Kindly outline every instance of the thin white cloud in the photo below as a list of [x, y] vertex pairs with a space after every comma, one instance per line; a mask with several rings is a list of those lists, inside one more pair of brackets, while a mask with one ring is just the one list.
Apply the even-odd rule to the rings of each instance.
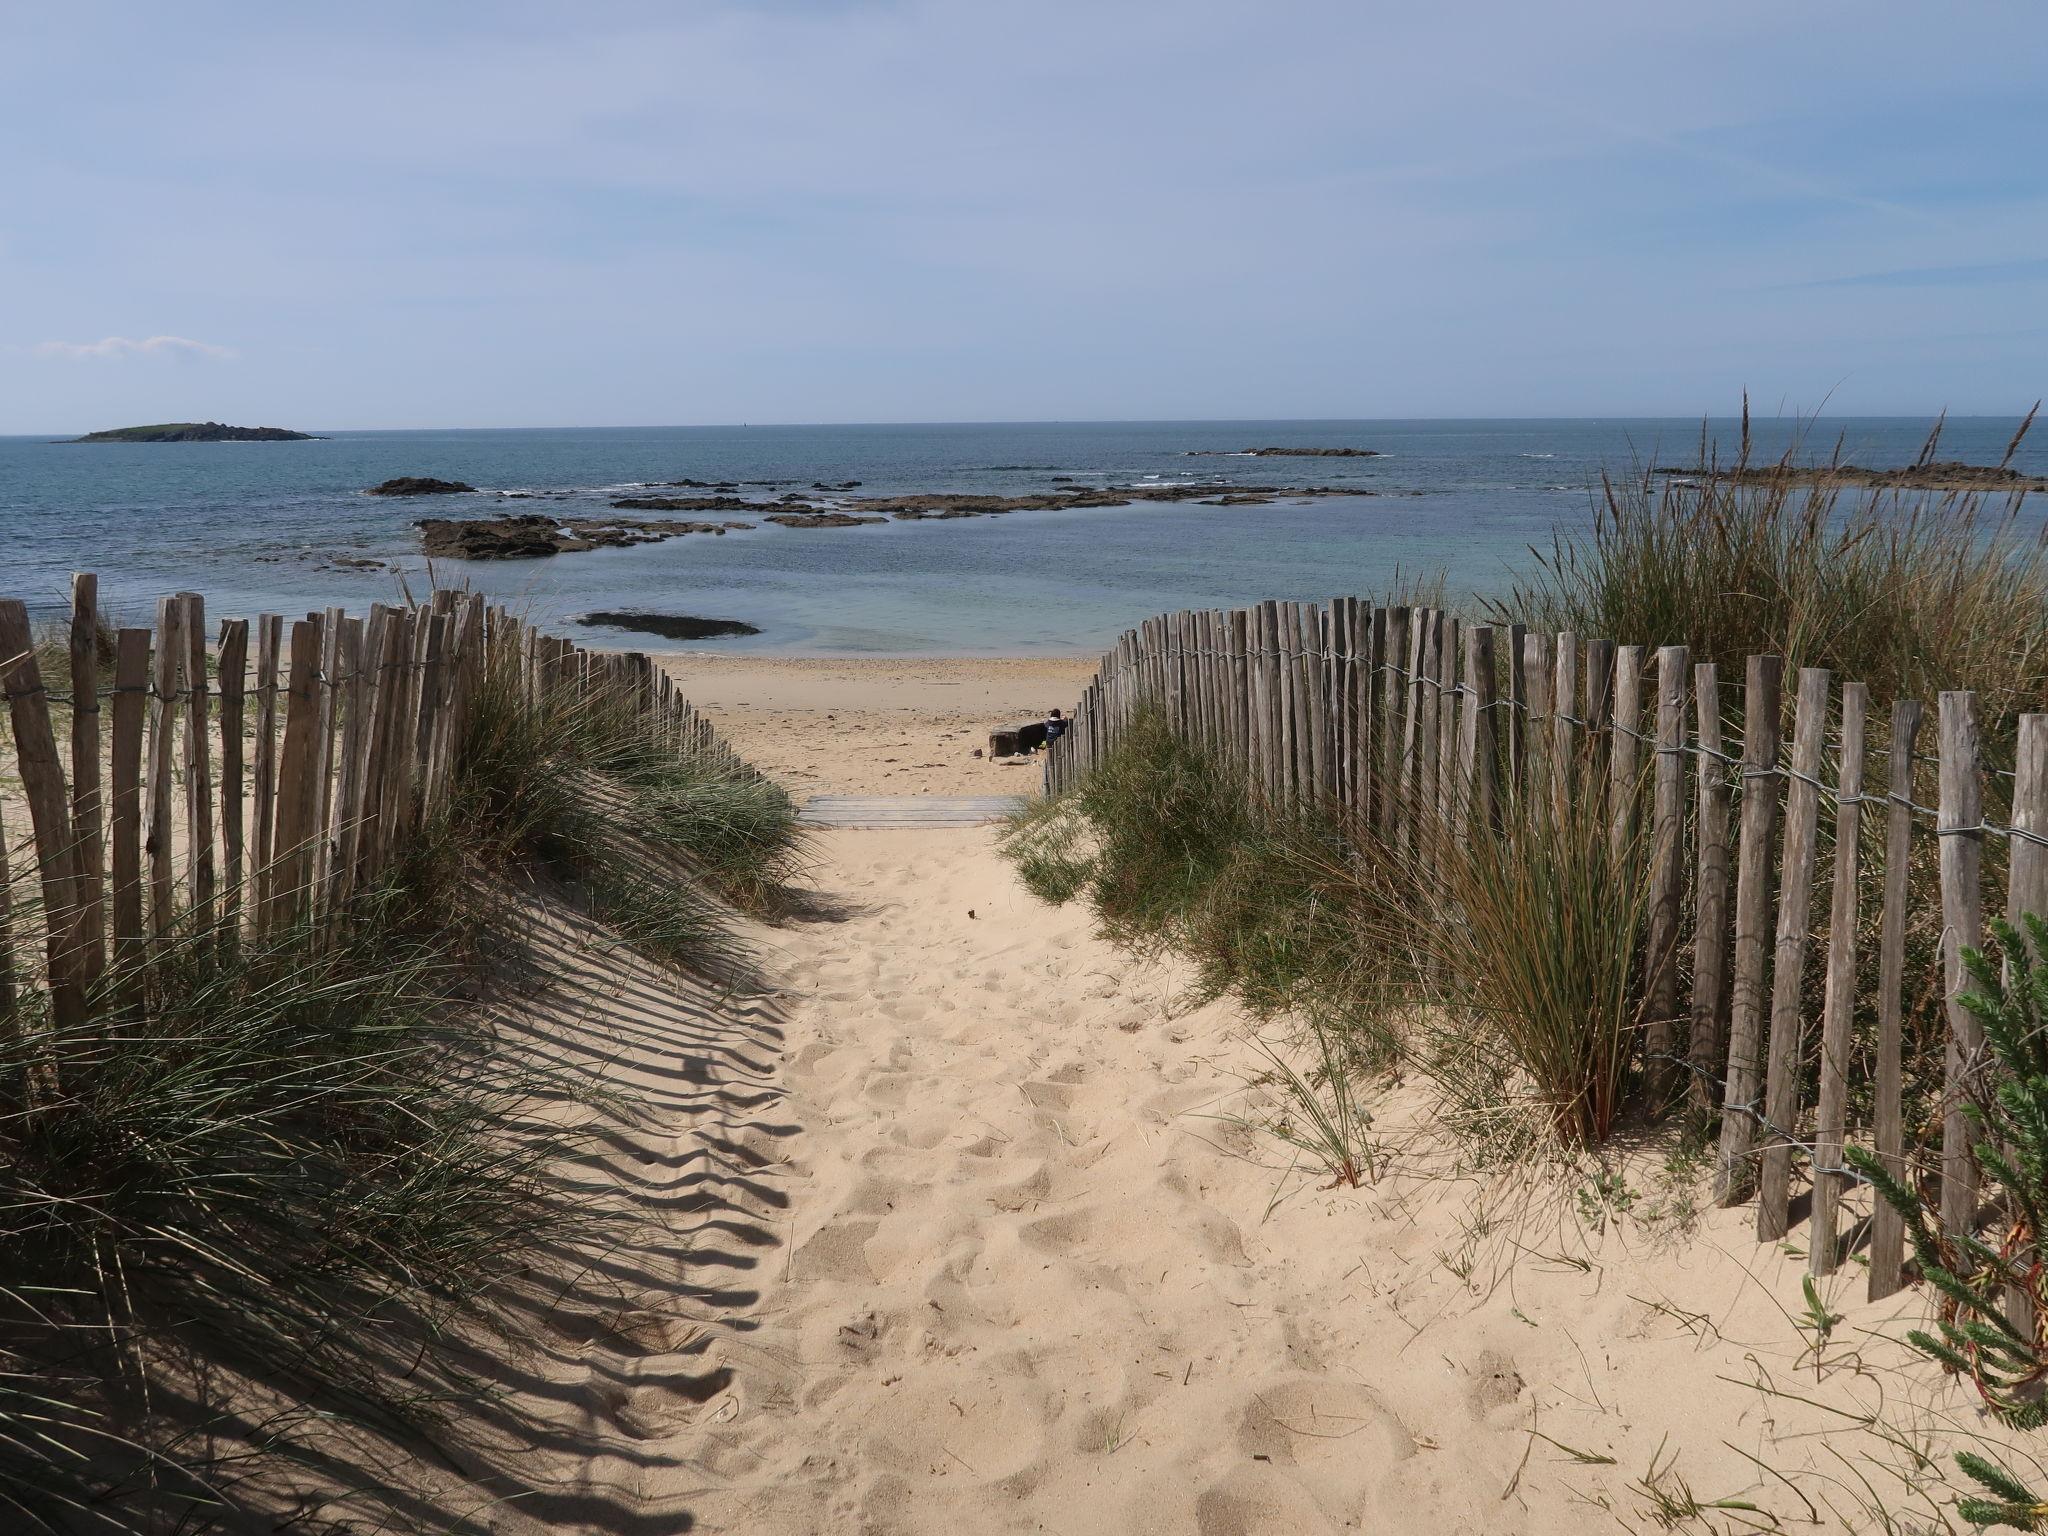
[[93, 342], [46, 341], [38, 344], [34, 350], [40, 357], [75, 359], [104, 359], [130, 356], [167, 355], [227, 359], [235, 355], [231, 348], [173, 335], [158, 335], [140, 339], [118, 336], [109, 336]]

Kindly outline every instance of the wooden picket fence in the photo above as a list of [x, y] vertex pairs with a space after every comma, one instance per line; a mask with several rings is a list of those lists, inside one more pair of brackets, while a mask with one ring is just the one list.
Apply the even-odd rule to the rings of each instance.
[[[1808, 1250], [1812, 1271], [1825, 1275], [1841, 1263], [1841, 1196], [1858, 1178], [1841, 1153], [1853, 1133], [1899, 1178], [1909, 1178], [1902, 1053], [1909, 926], [1937, 923], [1947, 1039], [1939, 1166], [1941, 1220], [1950, 1232], [1972, 1225], [1980, 1196], [1966, 1101], [1986, 1058], [1981, 1024], [1958, 1004], [1961, 949], [1982, 942], [1986, 839], [2006, 844], [2004, 911], [2048, 913], [2048, 713], [2023, 715], [2005, 752], [1987, 756], [1976, 693], [1940, 694], [1933, 754], [1921, 751], [1926, 712], [1918, 700], [1892, 702], [1882, 744], [1871, 744], [1868, 688], [1807, 668], [1796, 679], [1789, 747], [1783, 738], [1784, 666], [1777, 655], [1750, 656], [1739, 685], [1677, 645], [1655, 648], [1467, 622], [1441, 610], [1338, 598], [1325, 605], [1266, 602], [1248, 609], [1173, 613], [1147, 620], [1113, 645], [1045, 764], [1048, 794], [1074, 789], [1112, 749], [1139, 709], [1159, 709], [1173, 730], [1246, 769], [1253, 790], [1278, 811], [1325, 803], [1398, 845], [1415, 846], [1415, 818], [1427, 814], [1469, 838], [1496, 826], [1517, 796], [1557, 805], [1567, 795], [1602, 797], [1618, 848], [1644, 845], [1650, 865], [1643, 1057], [1651, 1076], [1673, 1073], [1696, 1108], [1721, 1112], [1715, 1192], [1728, 1205], [1754, 1196], [1761, 1241], [1787, 1236], [1796, 1159], [1814, 1181]], [[1869, 1226], [1869, 1292], [1879, 1298], [1904, 1283], [1904, 1229], [1881, 1199]], [[1858, 989], [1858, 941], [1877, 817], [1883, 818], [1876, 986]], [[1938, 840], [1940, 913], [1915, 913], [1910, 861], [1928, 836]], [[1829, 897], [1820, 1018], [1813, 1020], [1805, 983], [1821, 886]], [[1855, 1081], [1857, 1013], [1877, 1023], [1874, 1063]], [[1818, 1102], [1804, 1103], [1807, 1043], [1819, 1028]], [[1821, 875], [1824, 817], [1831, 821], [1832, 870]], [[1868, 1125], [1849, 1126], [1849, 1104], [1868, 1099]], [[1866, 777], [1870, 757], [1884, 760], [1882, 780]]]
[[[94, 575], [74, 576], [68, 642], [68, 694], [45, 679], [24, 603], [0, 599], [0, 686], [5, 686], [28, 829], [12, 856], [33, 856], [41, 901], [16, 905], [6, 836], [0, 836], [0, 1020], [17, 1013], [22, 986], [45, 988], [58, 1027], [82, 1023], [105, 991], [135, 977], [151, 947], [196, 933], [266, 937], [306, 923], [314, 933], [345, 919], [354, 898], [388, 871], [445, 801], [460, 770], [466, 727], [488, 668], [515, 667], [524, 697], [536, 704], [553, 691], [612, 701], [639, 717], [653, 741], [753, 774], [644, 654], [594, 652], [540, 632], [478, 594], [437, 589], [426, 602], [373, 606], [364, 618], [333, 608], [294, 621], [265, 613], [252, 621], [223, 619], [211, 664], [203, 598], [187, 591], [160, 600], [155, 629], [103, 627]], [[41, 927], [41, 963], [29, 964], [17, 929]], [[69, 706], [68, 777], [51, 704]], [[111, 684], [102, 660], [111, 638]]]

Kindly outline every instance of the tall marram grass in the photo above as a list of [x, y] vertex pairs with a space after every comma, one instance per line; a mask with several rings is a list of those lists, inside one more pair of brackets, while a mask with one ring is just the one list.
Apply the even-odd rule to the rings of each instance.
[[1413, 918], [1408, 930], [1426, 957], [1424, 994], [1447, 1015], [1452, 1038], [1481, 1042], [1507, 1067], [1511, 1091], [1524, 1096], [1559, 1142], [1567, 1146], [1598, 1145], [1613, 1132], [1631, 1087], [1643, 1031], [1640, 962], [1649, 906], [1648, 863], [1640, 838], [1614, 840], [1598, 796], [1580, 795], [1558, 809], [1538, 800], [1509, 804], [1500, 834], [1435, 838], [1440, 883], [1418, 868], [1411, 883]]
[[424, 1427], [467, 1391], [431, 1341], [455, 1325], [503, 1326], [491, 1288], [505, 1265], [544, 1231], [557, 1236], [587, 1218], [552, 1202], [539, 1175], [563, 1135], [531, 1112], [545, 1085], [530, 1067], [512, 1066], [452, 998], [461, 972], [453, 929], [425, 914], [416, 892], [397, 882], [369, 894], [354, 922], [338, 933], [297, 930], [225, 951], [212, 931], [178, 934], [155, 949], [127, 1002], [108, 996], [86, 1023], [59, 1029], [28, 1000], [0, 1041], [0, 1477], [0, 1526], [25, 1530], [118, 1530], [182, 1521], [194, 1529], [231, 1501], [217, 1466], [166, 1445], [167, 1426], [203, 1427], [211, 1410], [196, 1402], [165, 1420], [163, 1363], [241, 1372], [327, 1412]]
[[1565, 630], [1651, 646], [1687, 644], [1695, 662], [1719, 662], [1723, 677], [1739, 678], [1745, 657], [1773, 651], [1785, 657], [1789, 677], [1800, 667], [1822, 667], [1869, 685], [1875, 699], [1933, 699], [1941, 689], [1972, 688], [1980, 694], [1988, 728], [2037, 703], [2048, 686], [2048, 531], [2022, 522], [2018, 498], [2001, 494], [1879, 490], [1816, 479], [1786, 463], [1757, 469], [1742, 463], [1696, 477], [1646, 473], [1604, 482], [1591, 531], [1559, 530], [1530, 573], [1496, 605], [1500, 617], [1543, 631]]

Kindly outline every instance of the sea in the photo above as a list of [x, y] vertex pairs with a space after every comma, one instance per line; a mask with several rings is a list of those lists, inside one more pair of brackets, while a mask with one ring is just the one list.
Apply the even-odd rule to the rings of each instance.
[[[1592, 527], [1601, 477], [1698, 463], [1703, 436], [1725, 459], [1739, 440], [1734, 420], [1528, 419], [956, 424], [351, 431], [308, 442], [84, 445], [0, 436], [0, 526], [13, 553], [0, 588], [44, 614], [62, 611], [72, 570], [97, 571], [106, 608], [124, 622], [148, 623], [158, 596], [184, 588], [204, 593], [213, 617], [363, 605], [434, 584], [469, 584], [551, 625], [597, 610], [626, 610], [744, 621], [761, 633], [686, 644], [601, 628], [579, 631], [586, 643], [636, 649], [831, 655], [1092, 654], [1136, 620], [1166, 610], [1383, 593], [1439, 578], [1454, 597], [1499, 595], [1559, 539]], [[414, 519], [528, 511], [605, 512], [611, 500], [677, 480], [766, 482], [746, 494], [765, 497], [853, 480], [862, 496], [921, 492], [1030, 493], [1060, 485], [1151, 486], [1196, 478], [1246, 485], [1335, 485], [1355, 494], [1257, 506], [1152, 503], [826, 529], [757, 528], [517, 562], [425, 562]], [[1913, 462], [1929, 432], [1926, 419], [1757, 420], [1754, 452], [1842, 457], [1873, 468]], [[1967, 417], [1944, 424], [1940, 457], [1998, 463], [2017, 420]], [[405, 500], [367, 496], [364, 488], [403, 474], [469, 482], [477, 493]], [[1243, 457], [1265, 446], [1372, 448], [1373, 458]], [[2048, 474], [2048, 430], [2022, 445], [2015, 467]], [[567, 500], [506, 500], [503, 492], [567, 493]]]

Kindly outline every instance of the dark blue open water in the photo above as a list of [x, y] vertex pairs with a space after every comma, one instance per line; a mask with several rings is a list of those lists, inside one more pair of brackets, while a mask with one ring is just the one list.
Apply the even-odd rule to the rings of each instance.
[[[773, 527], [517, 563], [442, 565], [440, 579], [465, 580], [553, 620], [596, 608], [631, 608], [747, 620], [764, 630], [757, 639], [706, 642], [714, 648], [799, 652], [1032, 654], [1093, 651], [1135, 619], [1163, 610], [1382, 591], [1401, 573], [1443, 572], [1458, 592], [1498, 590], [1557, 526], [1585, 526], [1600, 470], [1697, 459], [1700, 423], [1674, 420], [1405, 421], [653, 428], [345, 433], [323, 442], [267, 444], [57, 445], [42, 439], [0, 438], [0, 526], [14, 560], [0, 587], [40, 608], [60, 603], [72, 569], [97, 569], [110, 607], [141, 620], [167, 590], [202, 590], [214, 615], [362, 604], [393, 592], [394, 572], [339, 569], [334, 556], [370, 557], [424, 578], [410, 522], [423, 515], [568, 509], [483, 495], [397, 501], [362, 496], [362, 488], [396, 475], [421, 473], [497, 490], [571, 490], [594, 511], [625, 487], [677, 479], [863, 482], [861, 495], [950, 489], [1010, 493], [1049, 488], [1055, 475], [1098, 486], [1209, 474], [1244, 483], [1353, 485], [1380, 495], [1233, 509], [1170, 503], [817, 531]], [[1880, 468], [1913, 460], [1926, 433], [1925, 421], [1846, 419], [1809, 431], [1808, 446], [1823, 456], [1842, 434], [1848, 459]], [[1941, 457], [1997, 463], [2015, 422], [1981, 417], [1947, 424]], [[1382, 450], [1377, 460], [1188, 457], [1188, 452], [1267, 445], [1359, 446]], [[1755, 429], [1761, 454], [1780, 452], [1794, 424], [1762, 422]], [[2023, 450], [2018, 467], [2048, 474], [2048, 431]], [[593, 630], [592, 641], [654, 647], [662, 642]], [[1725, 452], [1736, 428], [1714, 423]]]

